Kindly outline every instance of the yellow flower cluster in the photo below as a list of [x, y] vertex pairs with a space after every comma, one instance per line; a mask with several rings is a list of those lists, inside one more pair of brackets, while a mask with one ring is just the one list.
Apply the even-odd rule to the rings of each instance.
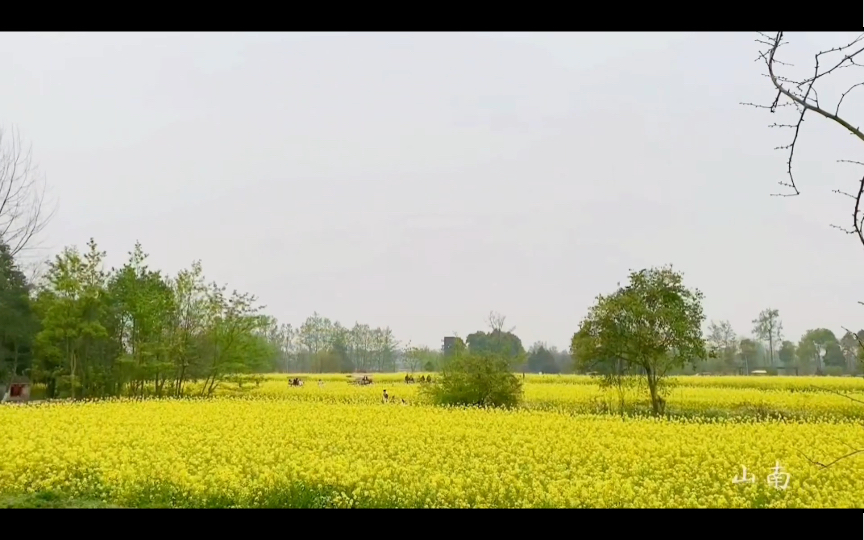
[[[156, 506], [499, 507], [864, 507], [864, 459], [850, 458], [824, 471], [809, 460], [826, 462], [864, 445], [864, 431], [859, 421], [836, 418], [808, 420], [735, 420], [701, 417], [670, 420], [570, 414], [524, 408], [514, 411], [434, 408], [413, 400], [410, 406], [381, 403], [382, 384], [358, 388], [333, 375], [320, 388], [310, 375], [304, 388], [289, 388], [284, 376], [271, 377], [244, 397], [221, 396], [208, 400], [116, 401], [0, 406], [0, 424], [11, 437], [0, 438], [0, 492], [56, 492], [131, 506]], [[528, 403], [543, 396], [566, 399], [576, 386], [595, 392], [587, 384], [529, 384], [526, 389]], [[767, 479], [777, 461], [791, 477], [786, 490], [770, 486]], [[384, 378], [394, 396], [416, 397], [417, 385], [400, 385], [397, 378]], [[754, 483], [732, 483], [744, 466], [755, 475]], [[717, 388], [687, 389], [695, 398], [700, 391], [739, 392], [753, 389]]]
[[[670, 380], [667, 410], [670, 414], [688, 416], [758, 416], [864, 418], [864, 405], [845, 396], [864, 401], [864, 378], [755, 377], [681, 377]], [[224, 396], [258, 396], [279, 399], [336, 403], [381, 403], [383, 389], [400, 404], [403, 399], [412, 404], [423, 403], [419, 392], [420, 384], [405, 385], [403, 374], [375, 374], [373, 385], [360, 387], [348, 384], [349, 378], [343, 375], [297, 375], [305, 380], [304, 387], [289, 387], [286, 375], [269, 376], [257, 386], [246, 381], [241, 388], [234, 384], [224, 384], [217, 389], [218, 394]], [[532, 409], [587, 414], [595, 414], [617, 410], [618, 398], [615, 390], [602, 390], [595, 379], [583, 376], [546, 376], [528, 375], [524, 387], [524, 406]], [[645, 387], [627, 390], [625, 397], [625, 407], [647, 412], [650, 408]]]

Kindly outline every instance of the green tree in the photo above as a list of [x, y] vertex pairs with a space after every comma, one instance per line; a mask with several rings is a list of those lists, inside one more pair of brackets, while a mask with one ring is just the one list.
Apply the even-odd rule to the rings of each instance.
[[4, 371], [10, 375], [18, 375], [31, 368], [33, 343], [40, 326], [38, 318], [34, 312], [30, 296], [31, 288], [25, 276], [19, 269], [7, 245], [0, 242], [0, 330], [0, 377], [3, 381]]
[[857, 373], [859, 370], [858, 360], [861, 350], [861, 344], [864, 339], [864, 330], [859, 330], [855, 335], [847, 329], [840, 341], [841, 351], [846, 361], [846, 369], [848, 373]]
[[257, 300], [253, 295], [233, 291], [230, 295], [226, 295], [226, 287], [212, 284], [208, 292], [209, 308], [207, 316], [206, 351], [204, 366], [204, 383], [201, 394], [212, 394], [219, 382], [227, 376], [251, 371], [268, 357], [271, 351], [262, 346], [262, 341], [255, 335], [267, 327], [267, 319], [261, 312], [261, 307], [256, 305]]
[[560, 373], [561, 369], [551, 351], [543, 343], [535, 343], [532, 347], [527, 360], [527, 367], [529, 372], [534, 373], [547, 373], [551, 374]]
[[741, 366], [745, 375], [748, 375], [753, 367], [757, 365], [760, 350], [758, 344], [755, 340], [748, 338], [744, 338], [739, 343], [739, 354], [741, 361]]
[[348, 342], [350, 335], [348, 330], [343, 327], [337, 322], [335, 326], [334, 335], [330, 345], [330, 352], [334, 359], [335, 372], [350, 373], [354, 371], [355, 367], [349, 354], [349, 347]]
[[481, 406], [496, 407], [511, 407], [518, 404], [522, 393], [521, 381], [511, 373], [511, 365], [508, 358], [487, 352], [469, 353], [455, 356], [443, 366], [441, 374], [434, 383], [423, 388], [422, 391], [431, 398], [434, 403], [441, 405]]
[[807, 365], [815, 365], [815, 372], [819, 375], [823, 374], [826, 365], [837, 365], [838, 360], [841, 366], [845, 361], [842, 357], [842, 351], [840, 350], [839, 343], [835, 335], [831, 330], [822, 328], [808, 330], [801, 338], [798, 345], [798, 357]]
[[172, 393], [177, 397], [184, 395], [184, 387], [191, 376], [200, 372], [202, 359], [203, 345], [201, 337], [206, 331], [206, 318], [209, 310], [208, 291], [200, 261], [194, 261], [189, 270], [181, 270], [174, 279], [169, 282], [174, 300], [174, 309], [171, 315], [171, 321], [167, 337], [168, 347], [173, 366]]
[[682, 275], [669, 267], [664, 267], [631, 272], [628, 284], [609, 296], [600, 295], [572, 339], [571, 350], [575, 351], [574, 359], [585, 365], [620, 362], [626, 367], [640, 370], [647, 383], [653, 412], [659, 415], [665, 410], [665, 401], [661, 394], [664, 378], [670, 369], [707, 357], [701, 329], [704, 318], [702, 306], [702, 292], [684, 287]]
[[794, 343], [785, 339], [782, 343], [778, 353], [778, 357], [781, 363], [788, 368], [796, 366], [796, 347]]
[[98, 354], [107, 350], [105, 340], [109, 335], [103, 323], [108, 319], [108, 299], [105, 287], [106, 273], [101, 269], [105, 253], [98, 250], [95, 240], [90, 239], [88, 250], [83, 256], [74, 248], [67, 248], [50, 263], [46, 277], [46, 286], [36, 301], [42, 315], [42, 329], [36, 337], [36, 347], [46, 361], [37, 373], [48, 381], [49, 395], [55, 395], [58, 383], [68, 385], [69, 393], [73, 399], [104, 382], [105, 366], [97, 364]]
[[144, 396], [151, 380], [156, 394], [161, 396], [169, 377], [174, 377], [174, 365], [171, 359], [172, 347], [166, 336], [170, 334], [172, 321], [176, 307], [174, 292], [158, 271], [150, 271], [146, 264], [147, 255], [143, 251], [141, 244], [136, 242], [128, 262], [110, 277], [108, 289], [117, 322], [115, 329], [115, 338], [119, 340], [127, 367], [126, 373], [131, 376], [131, 393]]
[[463, 339], [458, 336], [445, 338], [441, 349], [442, 363], [447, 361], [452, 358], [463, 354], [467, 351], [467, 347]]
[[372, 333], [372, 356], [374, 369], [379, 372], [392, 372], [396, 370], [396, 353], [400, 344], [395, 338], [391, 329], [387, 327], [374, 329]]
[[478, 331], [467, 336], [466, 343], [469, 352], [480, 354], [492, 354], [501, 356], [508, 359], [514, 364], [524, 359], [525, 351], [522, 342], [513, 332], [516, 328], [505, 329], [506, 317], [492, 311], [488, 318], [489, 332]]

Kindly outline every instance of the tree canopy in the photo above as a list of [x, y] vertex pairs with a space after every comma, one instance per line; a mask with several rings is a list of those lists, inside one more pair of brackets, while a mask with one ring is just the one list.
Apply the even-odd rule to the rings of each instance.
[[653, 411], [657, 414], [663, 413], [665, 401], [661, 395], [661, 382], [671, 369], [706, 357], [706, 349], [701, 329], [704, 318], [702, 306], [702, 292], [684, 287], [682, 275], [668, 266], [632, 272], [629, 277], [629, 283], [608, 296], [600, 295], [573, 337], [571, 348], [575, 360], [583, 366], [611, 364], [640, 370], [647, 381]]

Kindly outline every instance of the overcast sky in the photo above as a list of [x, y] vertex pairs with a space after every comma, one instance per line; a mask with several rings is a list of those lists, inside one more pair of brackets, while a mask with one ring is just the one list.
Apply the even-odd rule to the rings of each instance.
[[[864, 327], [863, 247], [828, 225], [847, 222], [851, 206], [830, 190], [854, 187], [858, 171], [836, 159], [862, 159], [861, 146], [826, 120], [806, 121], [797, 158], [800, 198], [770, 197], [785, 174], [785, 154], [771, 149], [787, 142], [786, 134], [766, 125], [789, 118], [741, 106], [739, 102], [770, 102], [774, 96], [758, 62], [753, 34], [431, 34], [19, 34], [0, 35], [0, 126], [16, 125], [32, 147], [59, 208], [42, 241], [52, 251], [93, 238], [109, 253], [109, 265], [121, 265], [137, 239], [151, 255], [151, 265], [173, 274], [200, 258], [207, 277], [258, 296], [272, 315], [298, 326], [313, 310], [346, 324], [390, 325], [399, 340], [439, 347], [443, 336], [481, 330], [490, 309], [505, 314], [526, 346], [539, 339], [564, 348], [596, 295], [613, 291], [629, 270], [670, 263], [684, 272], [687, 283], [704, 291], [708, 319], [729, 319], [737, 331], [749, 334], [754, 317], [765, 307], [779, 308], [787, 336], [795, 340], [810, 327]], [[791, 58], [807, 69], [822, 43], [838, 44], [846, 35], [792, 35]], [[846, 115], [861, 118], [858, 104], [850, 94]]]

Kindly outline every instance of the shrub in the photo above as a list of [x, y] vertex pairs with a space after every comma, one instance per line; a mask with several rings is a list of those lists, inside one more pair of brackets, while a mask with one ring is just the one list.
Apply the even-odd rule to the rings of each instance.
[[825, 375], [830, 376], [842, 376], [845, 372], [844, 368], [840, 366], [826, 366], [823, 371]]
[[502, 356], [488, 353], [462, 353], [447, 362], [436, 382], [424, 388], [424, 392], [438, 405], [486, 406], [497, 407], [511, 407], [518, 404], [522, 395], [522, 383], [511, 371], [510, 361]]

